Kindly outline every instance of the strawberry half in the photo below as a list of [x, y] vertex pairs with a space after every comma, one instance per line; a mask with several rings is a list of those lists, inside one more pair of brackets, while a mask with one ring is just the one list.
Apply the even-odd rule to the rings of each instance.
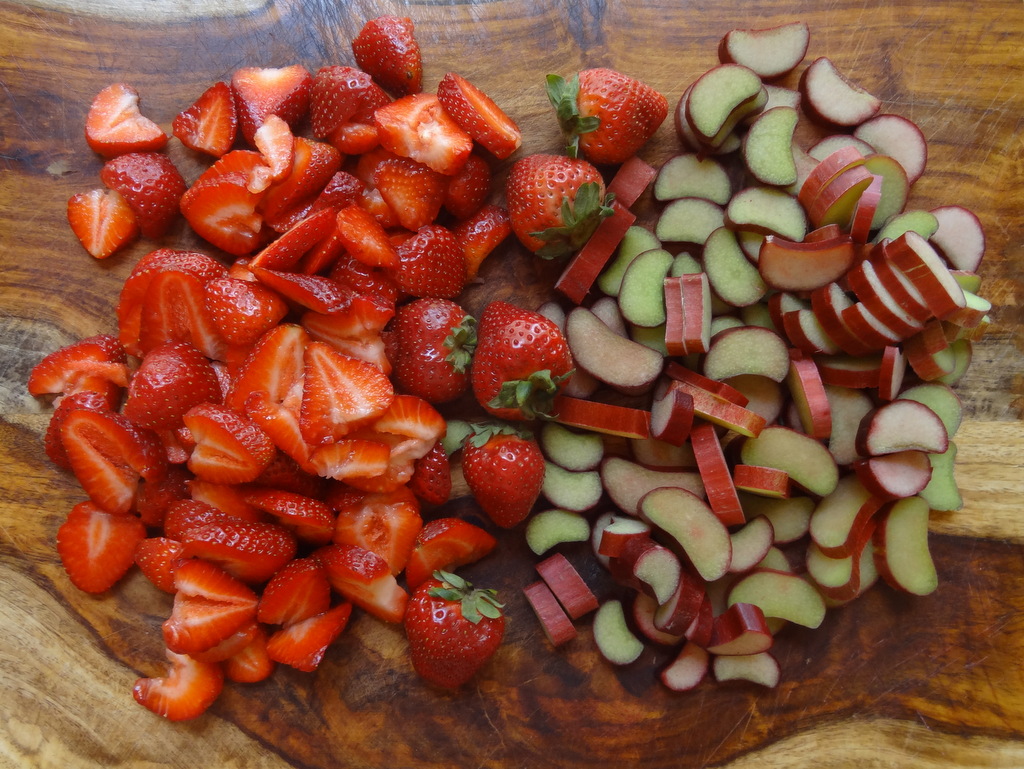
[[57, 551], [64, 568], [73, 584], [84, 592], [99, 593], [106, 591], [124, 576], [133, 564], [136, 546], [146, 537], [145, 526], [134, 516], [107, 513], [92, 502], [87, 501], [76, 504], [58, 530], [56, 540]]
[[346, 602], [324, 612], [289, 625], [277, 631], [270, 636], [267, 643], [267, 654], [271, 660], [305, 672], [316, 671], [328, 648], [343, 631], [347, 625], [353, 608], [352, 604]]
[[122, 195], [115, 190], [97, 188], [87, 192], [77, 193], [68, 200], [67, 217], [72, 231], [83, 247], [93, 258], [104, 259], [119, 251], [137, 238], [139, 234], [139, 227], [135, 213]]
[[128, 383], [127, 355], [124, 349], [114, 336], [107, 334], [99, 334], [74, 342], [46, 355], [31, 371], [27, 383], [28, 392], [34, 396], [51, 395], [69, 396], [81, 392], [92, 391], [104, 397], [112, 406], [119, 399], [121, 391]]
[[372, 215], [360, 206], [353, 204], [341, 209], [336, 216], [337, 234], [343, 246], [352, 258], [369, 267], [394, 268], [399, 264], [398, 256], [384, 229]]
[[208, 358], [216, 360], [226, 360], [226, 344], [217, 331], [206, 306], [202, 279], [188, 273], [170, 269], [153, 276], [149, 283], [141, 306], [138, 345], [139, 350], [145, 355], [161, 345], [171, 342], [188, 342]]
[[272, 459], [276, 450], [272, 441], [252, 420], [243, 414], [230, 408], [209, 403], [193, 406], [183, 417], [183, 422], [197, 442], [188, 460], [188, 468], [202, 479], [219, 483], [244, 483], [255, 480]]
[[303, 387], [300, 415], [300, 425], [307, 444], [317, 446], [338, 440], [355, 428], [373, 421], [385, 413], [395, 396], [392, 384], [386, 375], [374, 365], [345, 355], [323, 342], [313, 341], [306, 346], [304, 354]]
[[422, 502], [429, 505], [441, 505], [448, 501], [451, 495], [453, 483], [449, 458], [441, 442], [437, 442], [431, 450], [414, 462], [412, 475], [408, 479], [406, 486]]
[[274, 575], [263, 589], [257, 612], [257, 619], [265, 624], [290, 625], [327, 611], [330, 606], [331, 590], [325, 571], [317, 559], [309, 557], [294, 559]]
[[399, 156], [411, 158], [444, 175], [452, 175], [460, 169], [472, 151], [474, 141], [445, 111], [435, 94], [417, 93], [402, 98], [378, 109], [374, 114], [381, 146]]
[[276, 326], [261, 336], [236, 376], [231, 388], [225, 398], [225, 405], [240, 411], [246, 410], [249, 396], [262, 391], [266, 394], [269, 402], [280, 404], [287, 399], [297, 407], [301, 393], [301, 382], [305, 347], [312, 341], [305, 330], [297, 324], [285, 323]]
[[374, 185], [386, 203], [394, 212], [401, 226], [411, 231], [415, 231], [435, 220], [444, 202], [448, 181], [446, 177], [423, 164], [408, 158], [395, 157], [387, 159], [378, 164], [374, 172]]
[[420, 92], [422, 85], [422, 65], [420, 49], [414, 35], [414, 24], [410, 18], [385, 15], [367, 21], [352, 42], [352, 49], [358, 66], [367, 72], [384, 88], [398, 95], [404, 95]]
[[235, 108], [234, 97], [228, 84], [224, 82], [219, 82], [208, 88], [190, 107], [176, 115], [172, 125], [172, 132], [183, 144], [191, 149], [219, 158], [229, 151], [235, 140], [237, 132], [237, 117]]
[[215, 565], [199, 559], [189, 559], [177, 566], [174, 576], [175, 595], [171, 616], [162, 624], [163, 638], [169, 650], [188, 654], [205, 651], [218, 644], [255, 619], [258, 597], [250, 588]]
[[466, 219], [478, 211], [490, 193], [492, 174], [489, 164], [477, 153], [470, 155], [461, 169], [449, 179], [445, 190], [443, 204], [444, 208], [458, 220]]
[[371, 103], [379, 106], [391, 100], [385, 94], [382, 98], [374, 93], [379, 87], [367, 72], [350, 66], [336, 65], [322, 68], [314, 75], [310, 99], [310, 112], [313, 136], [321, 139], [328, 138], [341, 126], [347, 123]]
[[254, 344], [261, 336], [279, 323], [288, 312], [287, 304], [277, 293], [258, 283], [225, 276], [208, 281], [204, 286], [204, 302], [209, 315], [221, 337], [230, 345], [247, 346]]
[[337, 513], [337, 519], [333, 533], [333, 542], [337, 544], [357, 545], [381, 556], [388, 564], [393, 574], [397, 575], [403, 571], [414, 543], [423, 525], [419, 504], [415, 496], [406, 487], [399, 487], [393, 491], [378, 493], [347, 492], [336, 496], [332, 499], [332, 505]]
[[452, 233], [463, 249], [467, 273], [467, 280], [472, 280], [476, 277], [482, 263], [512, 232], [512, 225], [508, 211], [503, 207], [493, 204], [485, 204], [471, 216], [455, 224], [452, 229]]
[[81, 409], [89, 411], [108, 412], [112, 411], [117, 403], [117, 399], [91, 390], [85, 390], [73, 394], [61, 397], [51, 415], [44, 438], [44, 450], [50, 460], [59, 467], [70, 471], [71, 467], [61, 439], [61, 428], [67, 416], [74, 410]]
[[291, 218], [297, 209], [304, 208], [322, 192], [330, 180], [341, 168], [342, 157], [338, 150], [324, 142], [310, 140], [300, 136], [295, 139], [292, 166], [283, 179], [269, 187], [260, 203], [260, 210], [270, 227], [278, 227], [281, 220]]
[[333, 544], [318, 549], [314, 554], [323, 565], [332, 588], [352, 603], [384, 621], [394, 623], [402, 622], [409, 595], [398, 583], [385, 560], [371, 551], [355, 545]]
[[447, 517], [427, 522], [417, 537], [406, 567], [406, 580], [411, 590], [430, 579], [437, 570], [451, 571], [457, 567], [473, 563], [492, 552], [498, 541], [485, 530], [462, 519]]
[[460, 75], [449, 71], [438, 84], [437, 95], [445, 110], [463, 130], [499, 159], [506, 159], [521, 146], [522, 134], [515, 122], [485, 93]]
[[122, 413], [138, 425], [158, 430], [175, 428], [181, 425], [184, 414], [194, 406], [204, 403], [218, 403], [221, 399], [221, 392], [218, 378], [208, 359], [188, 342], [169, 342], [148, 352], [132, 378]]
[[432, 224], [420, 228], [414, 236], [401, 243], [397, 249], [400, 265], [396, 278], [400, 290], [414, 297], [424, 297], [452, 299], [460, 295], [466, 283], [466, 263], [463, 249], [450, 230], [440, 225]]
[[100, 179], [108, 187], [120, 193], [134, 212], [142, 234], [145, 238], [158, 239], [165, 234], [180, 214], [180, 201], [187, 188], [187, 184], [175, 165], [167, 155], [154, 152], [137, 152], [120, 155], [107, 161], [100, 171]]
[[182, 537], [183, 555], [212, 562], [240, 581], [254, 584], [266, 581], [296, 555], [297, 545], [294, 536], [284, 527], [275, 524], [226, 519], [218, 522], [209, 523], [188, 529]]
[[181, 198], [181, 212], [194, 231], [211, 244], [235, 256], [250, 254], [260, 243], [263, 218], [256, 210], [261, 200], [261, 193], [250, 190], [250, 176], [244, 173], [231, 172], [204, 179], [197, 180]]
[[159, 125], [141, 114], [139, 107], [139, 92], [126, 83], [115, 83], [101, 90], [94, 98], [86, 118], [85, 137], [91, 149], [105, 157], [112, 157], [129, 152], [152, 151], [159, 150], [166, 145], [168, 138]]
[[134, 562], [146, 578], [161, 591], [172, 594], [175, 592], [174, 572], [182, 558], [181, 554], [183, 548], [180, 542], [166, 537], [151, 537], [139, 541], [134, 551]]
[[323, 545], [330, 542], [335, 529], [335, 515], [327, 504], [317, 499], [291, 492], [274, 489], [254, 489], [245, 494], [245, 499], [248, 504], [268, 514], [280, 524], [292, 530], [300, 541], [315, 546]]
[[254, 683], [265, 680], [271, 676], [275, 669], [275, 663], [270, 658], [267, 652], [267, 634], [262, 626], [258, 626], [257, 630], [249, 644], [222, 663], [224, 675], [229, 680], [241, 683]]
[[158, 715], [173, 721], [189, 720], [198, 717], [208, 709], [223, 690], [224, 675], [219, 664], [199, 662], [188, 656], [167, 650], [166, 655], [170, 664], [166, 677], [140, 678], [134, 683], [133, 696], [137, 702]]
[[281, 118], [294, 128], [307, 113], [309, 105], [309, 99], [313, 78], [305, 68], [297, 64], [279, 68], [245, 67], [236, 71], [231, 78], [231, 88], [235, 96], [239, 125], [242, 135], [250, 144], [254, 144], [255, 133], [269, 115], [274, 114]]
[[166, 458], [159, 440], [153, 432], [139, 427], [120, 414], [79, 409], [69, 413], [60, 428], [61, 438], [72, 472], [92, 501], [102, 509], [113, 514], [124, 514], [134, 510], [140, 479], [152, 480], [160, 478], [166, 471]]

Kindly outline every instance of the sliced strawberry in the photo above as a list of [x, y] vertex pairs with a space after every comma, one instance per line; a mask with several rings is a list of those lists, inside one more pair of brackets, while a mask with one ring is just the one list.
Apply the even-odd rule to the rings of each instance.
[[180, 201], [187, 188], [187, 184], [175, 165], [167, 155], [155, 152], [135, 152], [118, 156], [107, 161], [100, 171], [100, 179], [108, 187], [120, 193], [134, 212], [141, 232], [144, 237], [156, 239], [164, 235], [180, 214]]
[[297, 410], [274, 401], [266, 391], [259, 390], [250, 394], [245, 401], [245, 412], [267, 434], [278, 449], [294, 461], [301, 468], [314, 475], [325, 475], [311, 462], [312, 447], [304, 441], [300, 425]]
[[140, 232], [137, 218], [131, 207], [122, 195], [115, 190], [97, 188], [89, 191], [75, 194], [68, 200], [67, 217], [71, 230], [88, 253], [95, 258], [104, 259], [114, 254], [135, 240]]
[[213, 245], [232, 255], [239, 256], [250, 254], [260, 244], [263, 218], [256, 210], [262, 199], [263, 192], [250, 190], [250, 175], [237, 172], [229, 172], [205, 179], [197, 180], [181, 198], [181, 212], [196, 233]]
[[130, 152], [159, 150], [166, 145], [168, 137], [156, 123], [141, 114], [139, 107], [139, 93], [131, 86], [124, 83], [115, 83], [105, 88], [98, 93], [91, 104], [85, 126], [85, 138], [91, 149], [105, 157], [111, 157]]
[[469, 218], [481, 208], [490, 192], [492, 173], [489, 164], [477, 153], [470, 155], [463, 167], [456, 174], [449, 178], [443, 202], [444, 208], [456, 218], [460, 220]]
[[94, 503], [104, 510], [113, 514], [124, 514], [134, 509], [140, 479], [152, 480], [160, 478], [166, 471], [166, 460], [160, 441], [153, 432], [140, 428], [120, 414], [77, 409], [68, 414], [61, 427], [61, 439], [74, 475]]
[[271, 181], [276, 182], [282, 181], [290, 172], [294, 158], [295, 138], [288, 123], [276, 115], [270, 114], [256, 131], [253, 141], [271, 172]]
[[158, 715], [174, 722], [196, 718], [206, 711], [217, 698], [223, 689], [224, 675], [219, 664], [199, 662], [184, 654], [178, 654], [167, 649], [166, 655], [170, 665], [168, 673], [165, 677], [137, 679], [133, 688], [133, 696], [137, 702]]
[[225, 276], [211, 280], [204, 285], [204, 299], [209, 315], [221, 337], [231, 345], [248, 346], [254, 344], [261, 336], [280, 322], [288, 312], [287, 304], [274, 292], [259, 283]]
[[251, 522], [236, 520], [224, 520], [194, 527], [187, 530], [182, 537], [183, 553], [186, 557], [193, 557], [212, 562], [237, 579], [247, 583], [262, 583], [295, 557], [297, 546], [294, 536], [285, 528], [276, 524]]
[[419, 93], [404, 97], [380, 108], [374, 114], [381, 146], [398, 155], [412, 158], [445, 175], [452, 175], [460, 169], [472, 151], [473, 141], [444, 110], [438, 98], [434, 94]]
[[383, 198], [379, 190], [373, 187], [367, 187], [363, 192], [358, 203], [359, 206], [369, 212], [382, 227], [388, 230], [397, 229], [400, 225], [396, 214]]
[[204, 403], [218, 403], [221, 399], [220, 383], [208, 359], [188, 342], [168, 342], [149, 351], [132, 377], [128, 390], [128, 395], [122, 413], [138, 425], [158, 430], [175, 428], [181, 425], [184, 414], [194, 406]]
[[398, 95], [404, 95], [420, 92], [422, 85], [422, 63], [420, 50], [414, 35], [414, 24], [410, 18], [390, 15], [384, 15], [367, 21], [352, 42], [352, 48], [357, 64], [386, 89]]
[[412, 237], [400, 244], [397, 249], [400, 263], [396, 278], [400, 290], [413, 297], [453, 299], [461, 294], [467, 279], [466, 259], [462, 247], [451, 231], [441, 225], [433, 224], [423, 227]]
[[28, 392], [34, 396], [51, 395], [63, 395], [68, 396], [87, 391], [95, 392], [112, 405], [119, 399], [121, 391], [128, 383], [127, 355], [123, 347], [116, 338], [108, 334], [100, 334], [74, 342], [46, 355], [31, 371], [27, 383]]
[[[302, 205], [290, 207], [284, 214], [267, 223], [277, 232], [285, 232], [307, 217], [323, 209], [333, 209], [335, 212], [358, 201], [365, 186], [364, 182], [350, 172], [342, 170], [335, 173], [316, 197], [305, 201]], [[307, 269], [304, 264], [302, 272], [318, 272], [320, 268], [314, 269]]]
[[294, 406], [298, 406], [303, 367], [304, 350], [311, 340], [305, 330], [297, 324], [284, 323], [272, 328], [259, 339], [237, 375], [231, 389], [225, 398], [225, 405], [240, 411], [247, 409], [247, 400], [251, 394], [262, 391], [267, 394], [271, 402], [280, 404], [294, 394]]
[[202, 280], [190, 274], [175, 270], [169, 270], [153, 276], [149, 283], [141, 306], [138, 347], [144, 356], [160, 346], [172, 342], [188, 342], [207, 357], [216, 360], [224, 360], [226, 355], [226, 344], [218, 332], [206, 307], [203, 284]]
[[485, 204], [469, 218], [457, 223], [452, 229], [453, 234], [462, 247], [466, 263], [467, 281], [475, 278], [483, 261], [502, 242], [513, 232], [508, 210], [495, 204]]
[[219, 82], [208, 88], [190, 107], [177, 115], [172, 122], [172, 133], [188, 148], [220, 158], [229, 151], [235, 140], [237, 132], [237, 117], [235, 109], [234, 98], [229, 85], [224, 82]]
[[343, 355], [324, 342], [313, 341], [306, 346], [304, 358], [303, 389], [300, 416], [300, 426], [307, 443], [316, 446], [338, 440], [356, 427], [374, 421], [386, 412], [395, 396], [391, 381], [374, 365]]
[[345, 481], [353, 485], [360, 479], [373, 479], [385, 473], [389, 469], [391, 452], [388, 444], [381, 441], [362, 438], [345, 438], [317, 448], [313, 450], [307, 460], [313, 471], [322, 477]]
[[[249, 487], [245, 485], [215, 483], [198, 478], [192, 478], [188, 484], [192, 502], [201, 503], [210, 506], [223, 513], [233, 517], [249, 521], [265, 521], [267, 516], [244, 500]], [[170, 517], [169, 513], [165, 518], [165, 528], [167, 524], [166, 519]]]
[[332, 588], [352, 603], [384, 621], [395, 623], [401, 622], [409, 596], [398, 583], [385, 560], [371, 551], [355, 545], [333, 544], [316, 550], [315, 555], [323, 565]]
[[236, 149], [226, 153], [199, 175], [194, 184], [205, 183], [218, 177], [233, 174], [240, 174], [245, 177], [245, 186], [248, 191], [255, 194], [259, 194], [265, 191], [270, 185], [272, 181], [272, 171], [266, 163], [263, 155], [258, 151], [243, 149]]
[[411, 590], [430, 579], [434, 572], [440, 570], [450, 571], [458, 567], [475, 562], [493, 551], [497, 543], [496, 539], [484, 529], [458, 518], [447, 517], [433, 520], [425, 524], [415, 542], [406, 567], [406, 580]]
[[341, 313], [347, 308], [351, 300], [350, 292], [333, 279], [326, 276], [288, 272], [257, 267], [252, 272], [261, 283], [285, 298], [305, 308], [324, 313]]
[[255, 620], [245, 624], [231, 635], [213, 646], [203, 651], [190, 653], [193, 658], [201, 662], [216, 663], [222, 662], [237, 654], [247, 647], [255, 638], [261, 627]]
[[279, 452], [252, 485], [256, 486], [290, 492], [322, 500], [326, 484], [324, 480], [302, 469], [297, 462], [285, 454]]
[[410, 473], [412, 463], [427, 454], [446, 432], [447, 424], [444, 418], [433, 405], [420, 397], [406, 394], [399, 394], [394, 396], [386, 411], [372, 424], [373, 432], [393, 437], [391, 453], [392, 463], [410, 465]]
[[151, 252], [140, 259], [131, 272], [122, 287], [117, 308], [119, 338], [128, 353], [141, 357], [142, 351], [138, 345], [141, 326], [142, 308], [150, 283], [156, 275], [166, 271], [177, 271], [192, 275], [204, 283], [212, 278], [226, 275], [227, 271], [220, 262], [203, 253], [161, 248]]
[[70, 471], [71, 467], [61, 439], [61, 428], [68, 414], [77, 409], [101, 412], [111, 412], [117, 404], [117, 399], [91, 390], [85, 390], [61, 398], [57, 404], [50, 418], [44, 438], [44, 449], [50, 460], [59, 467]]
[[370, 267], [394, 268], [398, 265], [398, 256], [395, 249], [382, 226], [373, 216], [359, 205], [351, 205], [338, 211], [336, 219], [338, 235], [349, 254], [356, 260]]
[[276, 449], [270, 438], [250, 418], [232, 408], [206, 403], [191, 408], [183, 417], [183, 422], [197, 442], [189, 458], [188, 468], [199, 477], [206, 480], [221, 483], [245, 483], [256, 479], [273, 458]]
[[241, 683], [254, 683], [265, 680], [270, 677], [275, 669], [275, 663], [270, 658], [267, 652], [267, 634], [262, 626], [258, 626], [255, 635], [247, 646], [223, 662], [222, 666], [226, 679]]
[[141, 484], [136, 500], [136, 511], [145, 526], [162, 527], [168, 508], [174, 503], [189, 498], [192, 474], [179, 464], [171, 464], [162, 478]]
[[335, 528], [335, 515], [327, 504], [319, 500], [296, 493], [274, 489], [254, 489], [245, 494], [246, 501], [258, 509], [267, 513], [280, 524], [292, 530], [300, 541], [315, 546], [323, 545], [330, 542]]
[[[361, 312], [355, 311], [327, 314], [311, 312], [304, 313], [300, 321], [313, 339], [329, 344], [344, 355], [370, 363], [387, 375], [391, 373], [391, 365], [387, 356], [383, 339], [379, 332], [366, 329], [360, 321], [352, 319]], [[354, 301], [351, 306], [354, 309], [362, 305], [373, 304], [369, 301]], [[388, 318], [394, 313], [388, 313]]]
[[150, 537], [138, 542], [133, 554], [134, 562], [146, 578], [161, 591], [173, 594], [175, 591], [174, 574], [178, 565], [182, 560], [182, 553], [183, 547], [180, 542], [166, 537]]
[[309, 249], [330, 235], [335, 230], [335, 210], [328, 208], [324, 208], [311, 214], [298, 222], [269, 244], [249, 261], [249, 268], [254, 271], [258, 268], [264, 268], [276, 270], [292, 270], [299, 262]]
[[397, 157], [379, 163], [374, 174], [374, 184], [387, 204], [395, 213], [401, 226], [411, 231], [434, 222], [443, 204], [448, 183], [447, 177], [412, 159]]
[[341, 125], [347, 123], [363, 109], [373, 89], [379, 88], [367, 72], [348, 66], [336, 65], [322, 68], [316, 73], [313, 81], [310, 99], [310, 112], [313, 135], [320, 139], [327, 138]]
[[441, 505], [449, 500], [452, 489], [452, 478], [449, 457], [441, 443], [437, 442], [431, 450], [414, 462], [413, 472], [408, 481], [407, 486], [420, 501], [430, 505]]
[[350, 122], [339, 126], [331, 135], [329, 142], [345, 155], [358, 155], [370, 151], [379, 145], [379, 138], [375, 124], [371, 122]]
[[293, 560], [274, 575], [264, 588], [258, 606], [257, 617], [260, 622], [287, 626], [324, 612], [330, 608], [331, 590], [325, 571], [317, 559], [309, 557]]
[[516, 123], [481, 90], [458, 74], [449, 71], [438, 84], [437, 95], [444, 109], [463, 130], [499, 159], [506, 159], [521, 146], [522, 134]]
[[334, 496], [332, 504], [337, 513], [337, 519], [333, 533], [333, 542], [340, 544], [358, 545], [379, 555], [387, 562], [392, 573], [396, 575], [403, 571], [414, 543], [423, 525], [419, 504], [415, 496], [406, 487], [399, 487], [393, 491], [382, 493], [366, 493], [354, 491]]
[[267, 644], [267, 653], [271, 660], [305, 672], [315, 671], [321, 662], [327, 649], [346, 627], [352, 611], [352, 604], [346, 602], [324, 612], [289, 625], [273, 633], [269, 638]]
[[207, 524], [238, 519], [234, 514], [221, 509], [204, 500], [196, 499], [184, 499], [171, 503], [166, 512], [164, 522], [164, 536], [180, 542], [187, 532], [193, 529]]
[[133, 516], [106, 513], [92, 502], [86, 501], [74, 506], [57, 532], [57, 551], [64, 568], [73, 584], [84, 592], [97, 593], [106, 591], [125, 575], [133, 564], [135, 548], [146, 536], [145, 528], [139, 520]]
[[[191, 559], [179, 563], [174, 572], [175, 595], [171, 615], [162, 625], [163, 637], [168, 650], [188, 654], [206, 651], [228, 638], [241, 628], [255, 621], [258, 597], [250, 588], [215, 565], [199, 559]], [[187, 552], [187, 544], [183, 552]]]
[[295, 209], [303, 207], [320, 194], [334, 175], [340, 170], [342, 157], [338, 150], [329, 144], [300, 137], [295, 138], [293, 160], [290, 170], [283, 180], [270, 186], [266, 191], [260, 205], [260, 210], [266, 220], [274, 226], [278, 220], [289, 217]]
[[389, 270], [368, 265], [349, 254], [343, 254], [335, 263], [330, 271], [329, 276], [352, 290], [355, 294], [368, 298], [383, 312], [393, 313], [398, 297], [398, 287]]
[[271, 114], [277, 115], [294, 128], [307, 113], [313, 78], [305, 68], [297, 64], [279, 68], [244, 67], [238, 70], [232, 75], [231, 86], [235, 96], [240, 131], [247, 141], [253, 144], [256, 131]]

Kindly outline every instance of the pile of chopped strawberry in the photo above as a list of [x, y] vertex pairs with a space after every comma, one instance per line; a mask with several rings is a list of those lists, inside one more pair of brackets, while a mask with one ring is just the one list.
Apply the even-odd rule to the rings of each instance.
[[98, 188], [71, 197], [68, 222], [89, 254], [108, 258], [139, 237], [161, 239], [181, 218], [211, 246], [199, 252], [160, 247], [141, 257], [124, 283], [117, 307], [117, 332], [75, 342], [47, 356], [33, 370], [27, 389], [54, 402], [44, 448], [54, 463], [72, 472], [89, 499], [75, 506], [57, 534], [58, 553], [72, 583], [92, 594], [109, 590], [136, 564], [153, 586], [175, 597], [163, 629], [169, 672], [137, 681], [133, 694], [140, 704], [172, 721], [197, 717], [215, 701], [225, 681], [250, 682], [266, 679], [278, 664], [314, 671], [356, 608], [388, 623], [403, 623], [410, 592], [437, 572], [474, 562], [493, 551], [497, 540], [476, 524], [442, 517], [424, 525], [422, 508], [446, 502], [451, 486], [447, 455], [440, 445], [447, 423], [435, 406], [468, 391], [475, 322], [454, 301], [511, 228], [506, 209], [489, 203], [493, 162], [511, 155], [521, 144], [516, 124], [478, 88], [451, 72], [433, 93], [423, 91], [420, 55], [408, 18], [384, 17], [370, 21], [352, 44], [359, 68], [247, 67], [205, 91], [172, 121], [173, 138], [213, 162], [188, 183], [164, 151], [171, 138], [139, 108], [139, 93], [119, 83], [98, 94], [86, 119], [87, 144], [106, 158]]

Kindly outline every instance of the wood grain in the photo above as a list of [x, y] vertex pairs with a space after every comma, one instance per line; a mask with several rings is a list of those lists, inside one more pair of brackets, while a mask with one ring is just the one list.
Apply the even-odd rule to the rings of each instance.
[[[1021, 301], [1024, 297], [1024, 147], [1024, 6], [1015, 0], [934, 3], [927, 0], [835, 0], [826, 5], [792, 0], [513, 1], [436, 3], [221, 0], [213, 3], [34, 0], [0, 4], [0, 242], [0, 624], [0, 767], [54, 767], [581, 767], [1016, 767], [1024, 765], [1024, 477], [1024, 375]], [[624, 670], [600, 662], [585, 622], [576, 643], [551, 653], [518, 590], [534, 576], [520, 532], [502, 534], [502, 556], [474, 566], [476, 581], [498, 585], [509, 605], [509, 640], [473, 687], [455, 696], [424, 687], [411, 671], [400, 631], [360, 615], [314, 675], [280, 671], [263, 685], [229, 687], [208, 716], [190, 724], [166, 724], [130, 700], [133, 679], [162, 671], [159, 625], [170, 607], [137, 573], [99, 599], [72, 589], [53, 550], [53, 536], [68, 509], [83, 497], [73, 480], [48, 464], [40, 446], [49, 408], [24, 392], [29, 368], [49, 351], [85, 335], [112, 331], [118, 287], [149, 242], [100, 264], [84, 254], [67, 229], [63, 208], [70, 194], [96, 186], [100, 162], [84, 145], [82, 125], [92, 94], [116, 79], [133, 83], [143, 95], [143, 110], [164, 125], [208, 85], [244, 65], [352, 63], [349, 42], [366, 18], [387, 11], [412, 16], [425, 57], [427, 85], [454, 68], [491, 94], [525, 129], [524, 153], [554, 149], [559, 140], [542, 87], [544, 74], [606, 64], [642, 78], [676, 101], [686, 85], [715, 62], [715, 43], [725, 31], [805, 18], [813, 30], [810, 57], [827, 55], [885, 101], [885, 108], [918, 121], [930, 143], [929, 170], [912, 191], [915, 208], [962, 202], [977, 211], [989, 236], [982, 293], [999, 305], [969, 373], [958, 386], [968, 417], [958, 436], [963, 511], [934, 516], [932, 540], [942, 582], [934, 596], [911, 600], [881, 586], [829, 617], [817, 632], [788, 628], [778, 638], [783, 682], [771, 692], [740, 685], [707, 685], [686, 696], [671, 695], [654, 678], [666, 655], [651, 653]], [[539, 305], [558, 267], [539, 263], [510, 243], [488, 261], [465, 300], [471, 311], [498, 297]], [[655, 164], [679, 149], [668, 122], [642, 155]], [[612, 589], [579, 549], [568, 553], [600, 591]], [[168, 151], [189, 179], [202, 165], [174, 141]], [[204, 247], [180, 225], [164, 240], [168, 246]], [[472, 501], [460, 496], [448, 506], [454, 514], [477, 516]], [[645, 222], [654, 214], [648, 202], [638, 210]]]

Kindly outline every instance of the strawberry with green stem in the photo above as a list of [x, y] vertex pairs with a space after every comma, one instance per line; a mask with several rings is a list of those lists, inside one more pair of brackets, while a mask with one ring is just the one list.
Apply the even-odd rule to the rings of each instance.
[[505, 619], [495, 590], [475, 588], [460, 576], [439, 570], [432, 578], [418, 586], [409, 601], [404, 620], [413, 667], [422, 678], [442, 688], [457, 688], [470, 680], [496, 652], [504, 637]]
[[552, 417], [553, 401], [572, 373], [573, 361], [568, 345], [559, 327], [549, 319], [539, 313], [498, 300], [487, 305], [480, 317], [477, 332], [477, 345], [471, 370], [471, 385], [477, 402], [494, 417], [507, 420], [519, 420]]
[[545, 472], [545, 461], [539, 445], [531, 433], [506, 424], [488, 423], [472, 425], [473, 432], [465, 441], [462, 452], [462, 468], [466, 482], [475, 500], [495, 525], [504, 528], [513, 528], [528, 517], [541, 493]]
[[633, 156], [650, 140], [667, 116], [668, 106], [666, 98], [654, 88], [625, 74], [606, 68], [594, 68], [582, 71], [568, 80], [556, 75], [547, 76], [547, 92], [567, 142], [567, 154], [573, 158], [581, 156], [597, 164], [619, 164]]
[[552, 259], [568, 256], [578, 250], [587, 242], [602, 219], [612, 214], [611, 199], [607, 196], [603, 178], [597, 168], [584, 159], [543, 153], [526, 156], [514, 164], [506, 180], [506, 199], [513, 232], [524, 246], [541, 257]]

